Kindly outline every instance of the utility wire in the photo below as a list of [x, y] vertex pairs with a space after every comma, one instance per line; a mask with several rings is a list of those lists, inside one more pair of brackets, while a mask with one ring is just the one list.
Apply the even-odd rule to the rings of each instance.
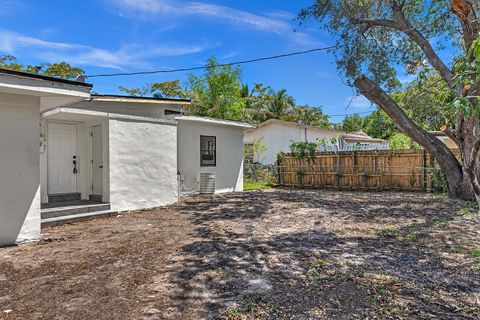
[[109, 74], [102, 74], [86, 75], [85, 78], [104, 77], [127, 76], [142, 75], [154, 74], [163, 73], [170, 73], [190, 71], [207, 69], [217, 67], [245, 64], [269, 60], [278, 59], [292, 56], [308, 54], [309, 53], [323, 51], [335, 48], [338, 46], [330, 46], [328, 47], [318, 48], [302, 51], [293, 52], [289, 53], [272, 56], [263, 57], [247, 60], [218, 64], [214, 66], [203, 66], [183, 68], [163, 70], [144, 71], [134, 72], [115, 73]]

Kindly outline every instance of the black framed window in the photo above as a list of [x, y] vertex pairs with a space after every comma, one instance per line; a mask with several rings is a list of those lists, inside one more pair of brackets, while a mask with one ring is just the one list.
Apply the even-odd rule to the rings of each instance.
[[216, 166], [216, 137], [214, 136], [200, 136], [200, 165], [203, 166]]

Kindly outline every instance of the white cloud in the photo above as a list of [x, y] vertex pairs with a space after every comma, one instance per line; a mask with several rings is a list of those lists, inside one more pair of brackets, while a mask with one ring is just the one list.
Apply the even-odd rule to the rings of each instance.
[[149, 59], [165, 56], [173, 56], [197, 53], [212, 47], [210, 43], [205, 43], [194, 45], [167, 44], [160, 46], [136, 45], [132, 44], [116, 50], [109, 50], [90, 46], [71, 43], [56, 42], [46, 41], [6, 30], [0, 30], [0, 51], [14, 55], [16, 52], [26, 48], [27, 49], [35, 48], [36, 57], [42, 59], [49, 59], [49, 61], [58, 61], [63, 60], [75, 65], [83, 65], [122, 69], [129, 67], [146, 67]]
[[294, 32], [291, 23], [293, 14], [285, 11], [281, 11], [271, 12], [266, 15], [258, 15], [245, 11], [219, 5], [190, 1], [164, 0], [108, 0], [111, 4], [119, 9], [122, 16], [134, 16], [142, 18], [147, 18], [153, 16], [162, 15], [170, 17], [175, 16], [197, 16], [215, 19], [242, 27], [246, 27], [260, 31], [272, 33], [285, 36], [298, 45], [307, 46], [318, 45], [318, 42], [314, 40], [312, 36], [307, 33], [301, 32]]

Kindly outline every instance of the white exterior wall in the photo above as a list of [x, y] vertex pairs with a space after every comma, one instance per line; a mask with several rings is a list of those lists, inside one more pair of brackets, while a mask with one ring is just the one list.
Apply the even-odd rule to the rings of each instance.
[[264, 137], [262, 143], [269, 147], [263, 157], [256, 160], [265, 165], [275, 164], [277, 158], [277, 154], [282, 151], [286, 153], [290, 152], [290, 145], [292, 141], [304, 141], [315, 142], [319, 139], [326, 139], [328, 143], [331, 138], [338, 138], [338, 133], [332, 131], [326, 130], [307, 128], [287, 124], [277, 123], [273, 123], [245, 133], [244, 142], [245, 144], [252, 143], [256, 139]]
[[0, 93], [0, 147], [2, 151], [0, 155], [0, 246], [28, 240], [40, 239], [40, 185], [39, 162], [39, 124], [40, 98], [29, 96]]
[[[185, 180], [184, 184], [188, 188], [195, 185], [199, 180], [200, 173], [205, 172], [211, 172], [216, 174], [216, 193], [224, 192], [243, 191], [243, 128], [218, 124], [180, 120], [178, 122], [178, 169], [184, 176]], [[216, 136], [216, 167], [200, 167], [200, 135]], [[199, 185], [197, 184], [192, 191], [199, 191]]]
[[153, 103], [137, 102], [139, 103], [131, 102], [109, 101], [94, 100], [90, 101], [84, 101], [71, 105], [70, 107], [103, 112], [136, 116], [158, 118], [172, 119], [175, 115], [165, 116], [165, 110], [181, 111], [184, 104], [176, 103]]
[[121, 211], [152, 208], [171, 204], [177, 201], [177, 128], [175, 123], [158, 123], [142, 121], [132, 121], [117, 119], [109, 119], [110, 193], [110, 202], [113, 210]]

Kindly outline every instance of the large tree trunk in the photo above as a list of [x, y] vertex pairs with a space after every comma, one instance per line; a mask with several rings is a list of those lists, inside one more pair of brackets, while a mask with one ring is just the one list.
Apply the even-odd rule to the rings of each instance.
[[[394, 122], [400, 131], [411, 138], [422, 146], [436, 159], [445, 175], [448, 185], [448, 190], [449, 196], [466, 200], [475, 200], [475, 194], [468, 170], [466, 170], [466, 166], [461, 164], [447, 146], [434, 136], [415, 124], [386, 92], [364, 75], [362, 75], [355, 80], [355, 85], [359, 91], [371, 101], [381, 107]], [[470, 159], [471, 153], [474, 144], [472, 131], [475, 125], [471, 123], [462, 122], [462, 130], [454, 130], [457, 137], [455, 141], [459, 146], [462, 153], [462, 158], [464, 163]]]

